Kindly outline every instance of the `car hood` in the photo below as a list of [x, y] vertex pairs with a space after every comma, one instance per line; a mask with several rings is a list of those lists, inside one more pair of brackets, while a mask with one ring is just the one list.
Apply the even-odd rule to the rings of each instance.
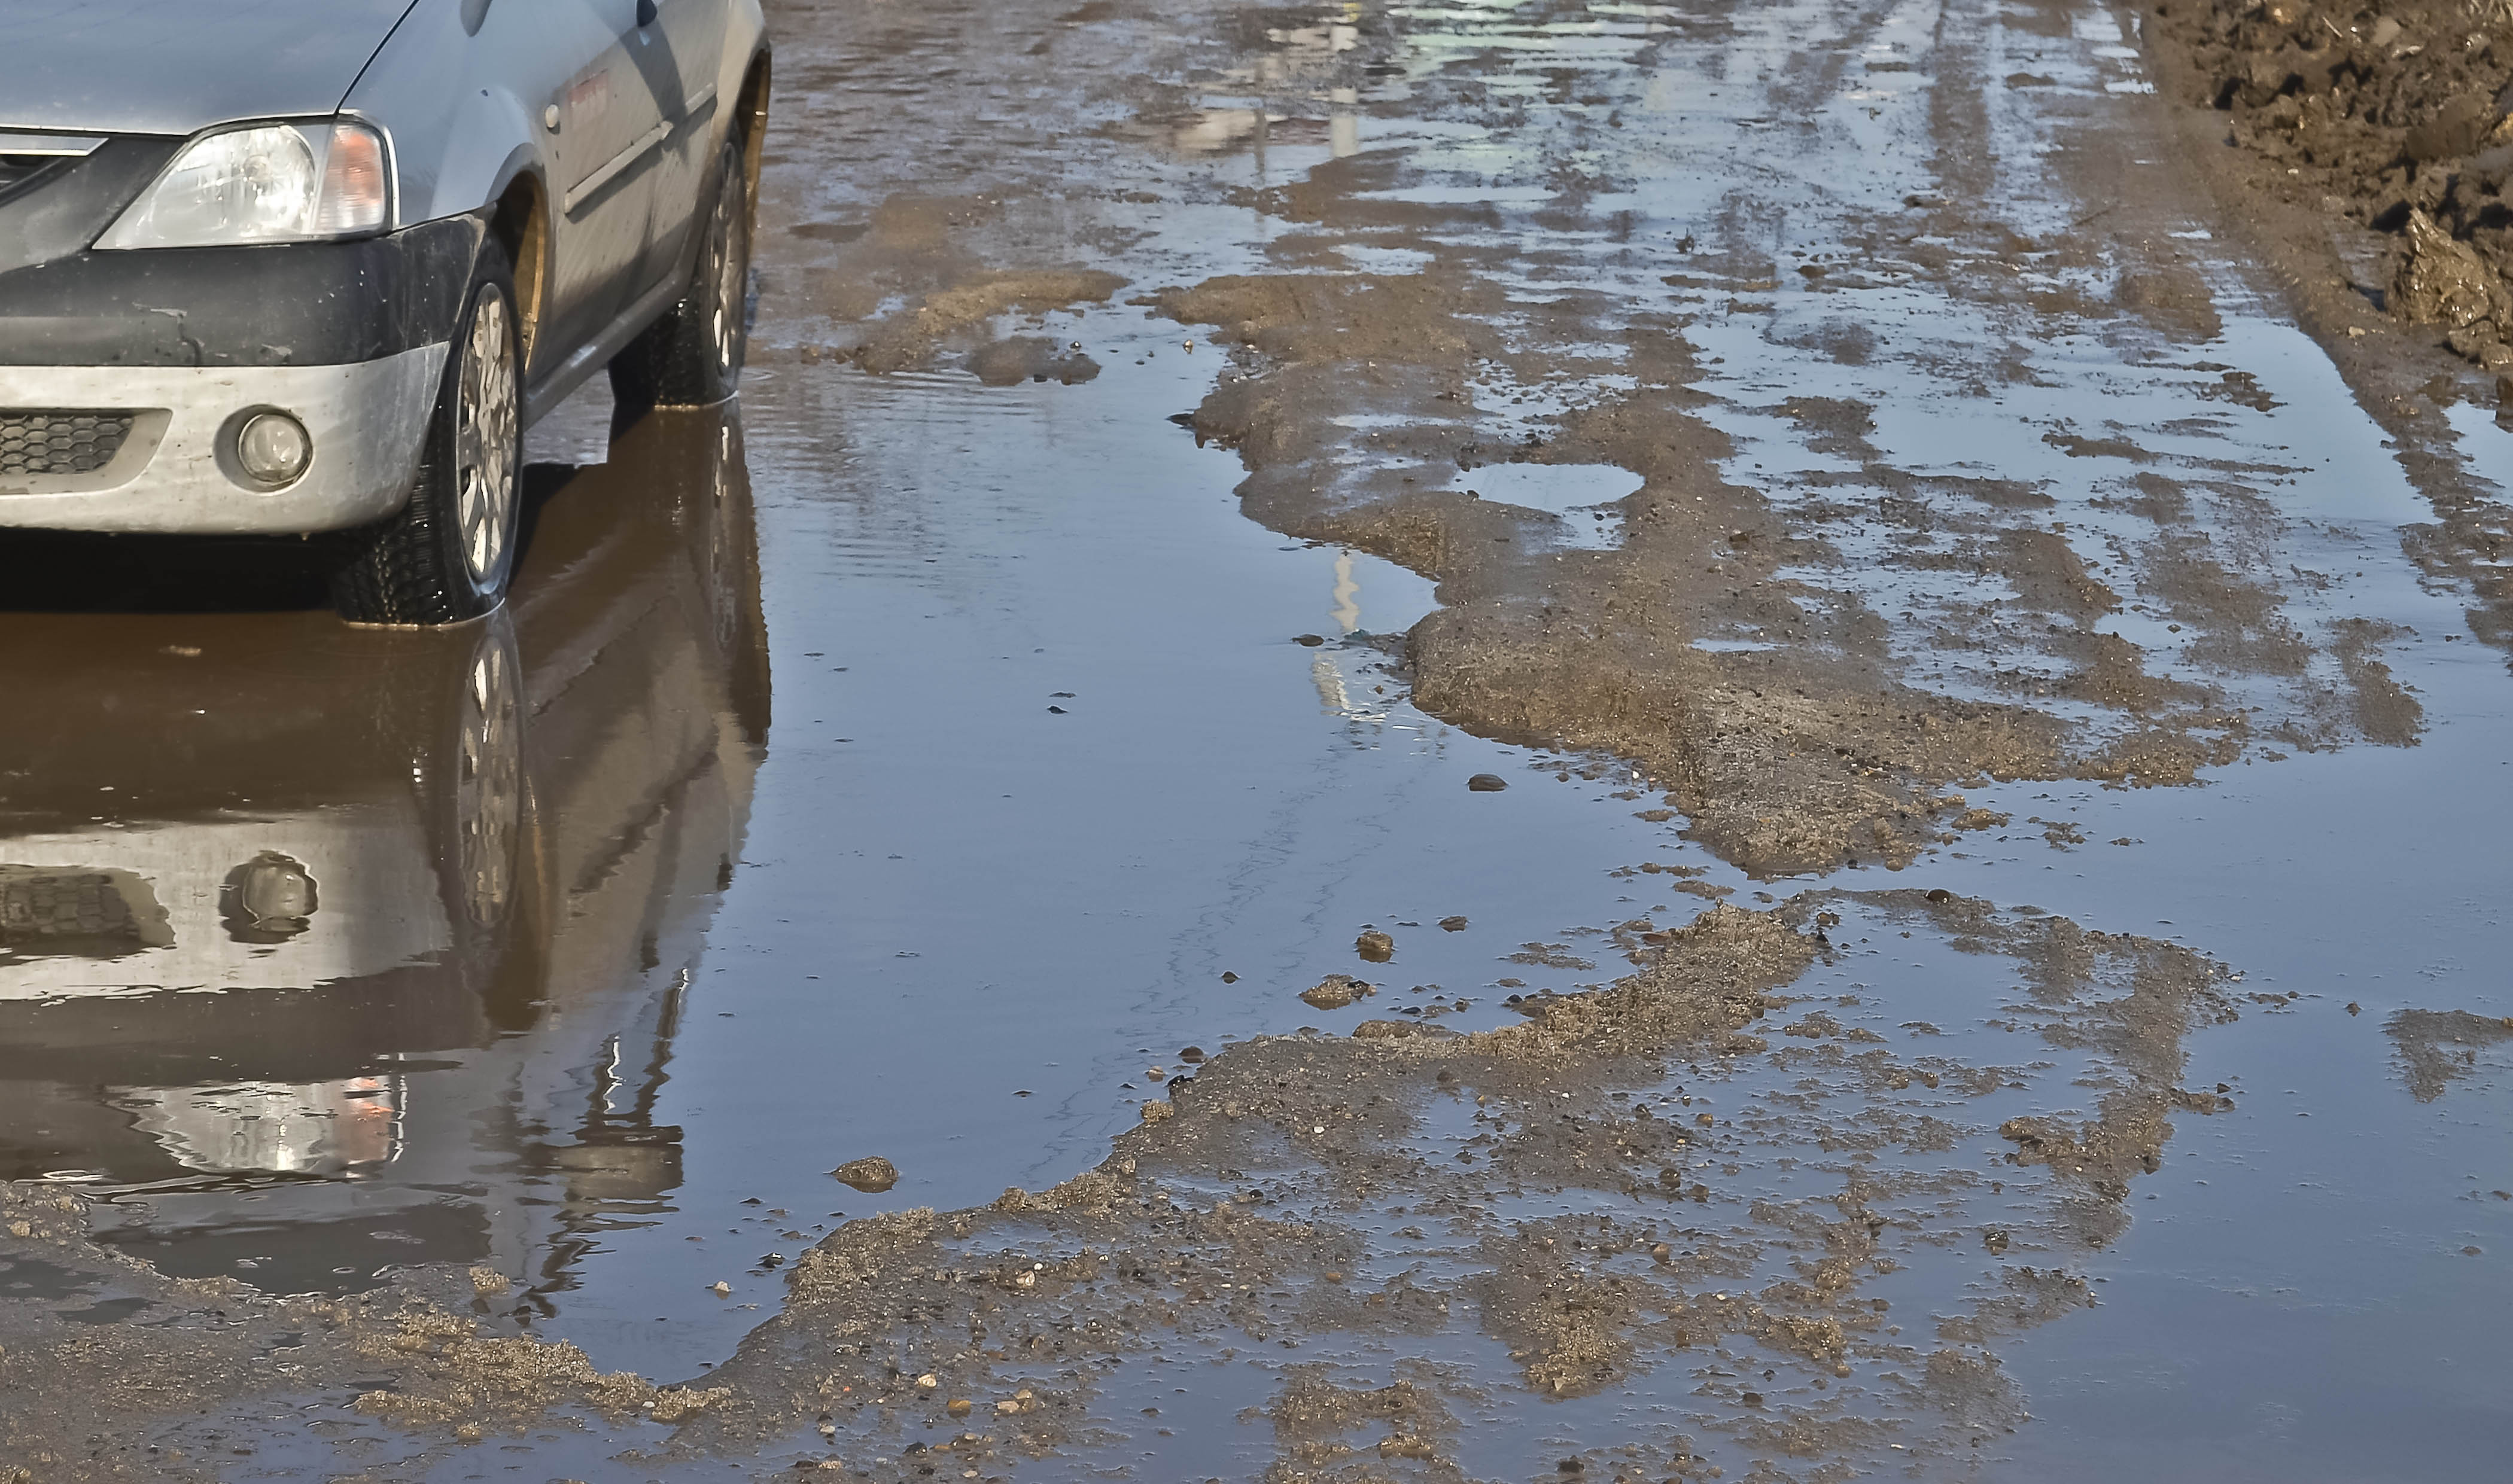
[[415, 0], [7, 0], [0, 4], [0, 130], [187, 135], [214, 124], [257, 117], [331, 114]]

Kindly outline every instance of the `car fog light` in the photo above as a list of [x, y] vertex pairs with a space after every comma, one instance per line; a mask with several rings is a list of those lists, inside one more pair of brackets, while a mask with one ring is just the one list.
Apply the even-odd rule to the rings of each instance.
[[311, 457], [311, 437], [299, 421], [284, 412], [267, 411], [252, 414], [237, 430], [235, 451], [238, 464], [252, 480], [273, 488], [292, 483], [303, 473]]

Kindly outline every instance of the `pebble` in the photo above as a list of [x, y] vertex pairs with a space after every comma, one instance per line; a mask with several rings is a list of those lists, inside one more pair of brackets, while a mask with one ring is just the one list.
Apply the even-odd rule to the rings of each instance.
[[1203, 1063], [1206, 1059], [1206, 1054], [1200, 1047], [1191, 1045], [1181, 1049], [1177, 1057], [1183, 1064], [1194, 1065]]
[[1472, 792], [1496, 792], [1504, 791], [1508, 786], [1506, 780], [1496, 774], [1488, 773], [1479, 773], [1470, 777], [1466, 786]]
[[1360, 957], [1369, 962], [1380, 963], [1390, 961], [1394, 956], [1395, 944], [1390, 934], [1375, 929], [1363, 931], [1356, 939], [1355, 948]]
[[1470, 921], [1465, 916], [1451, 916], [1440, 919], [1438, 925], [1443, 931], [1457, 932], [1466, 929]]
[[729, 1296], [731, 1291], [729, 1283], [720, 1280], [709, 1286], [711, 1291], [720, 1297]]
[[964, 1398], [954, 1398], [947, 1402], [945, 1411], [953, 1418], [967, 1417], [973, 1409], [972, 1401]]
[[898, 1173], [893, 1162], [879, 1156], [866, 1156], [846, 1162], [829, 1172], [836, 1179], [858, 1190], [877, 1194], [892, 1189], [898, 1181]]

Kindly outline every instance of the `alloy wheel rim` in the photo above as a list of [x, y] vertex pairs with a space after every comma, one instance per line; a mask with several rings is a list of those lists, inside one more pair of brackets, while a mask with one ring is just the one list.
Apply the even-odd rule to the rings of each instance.
[[511, 320], [503, 293], [484, 287], [460, 349], [456, 432], [456, 524], [467, 576], [483, 592], [494, 588], [508, 561], [515, 494], [517, 422], [516, 373]]
[[738, 366], [740, 330], [745, 297], [744, 254], [739, 249], [743, 228], [741, 203], [737, 199], [729, 202], [710, 243], [714, 283], [710, 327], [719, 369], [728, 378]]
[[510, 650], [496, 630], [476, 651], [464, 686], [456, 778], [457, 869], [464, 907], [475, 926], [489, 926], [499, 920], [511, 891], [521, 789], [519, 749], [516, 744], [517, 699]]

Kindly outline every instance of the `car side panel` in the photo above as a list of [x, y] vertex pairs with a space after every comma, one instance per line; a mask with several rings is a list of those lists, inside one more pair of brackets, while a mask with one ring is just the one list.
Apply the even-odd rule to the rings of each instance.
[[555, 277], [560, 289], [551, 338], [571, 346], [592, 339], [625, 309], [642, 286], [637, 277], [648, 238], [655, 184], [655, 163], [666, 132], [658, 98], [644, 72], [650, 42], [635, 24], [639, 0], [538, 0], [551, 8], [553, 24], [566, 13], [572, 51], [580, 49], [581, 62], [553, 101], [562, 118], [557, 141], [558, 253]]
[[649, 287], [678, 270], [686, 237], [703, 206], [725, 119], [736, 102], [734, 90], [723, 82], [734, 10], [732, 0], [658, 0], [658, 21], [648, 32], [657, 39], [644, 64], [671, 130], [657, 160], [650, 238], [639, 277]]
[[[580, 162], [561, 158], [568, 92], [604, 50], [620, 44], [592, 0], [419, 0], [348, 96], [344, 109], [379, 124], [393, 139], [402, 224], [471, 214], [494, 200], [520, 169], [536, 173], [542, 184], [556, 273], [530, 376], [538, 383], [604, 329], [586, 310], [590, 302], [610, 300], [611, 310], [652, 298], [636, 292], [658, 277], [687, 274], [689, 231], [704, 171], [727, 134], [749, 64], [764, 44], [765, 19], [758, 0], [658, 0], [661, 7], [716, 17], [721, 38], [707, 54], [713, 94], [690, 108], [686, 82], [669, 98], [686, 118], [661, 148], [672, 155], [666, 201], [650, 178], [642, 194], [625, 277], [603, 282], [602, 262], [621, 273], [619, 243], [605, 252], [586, 221], [566, 213], [565, 200]], [[563, 128], [556, 136], [544, 127], [543, 109], [559, 106]]]

